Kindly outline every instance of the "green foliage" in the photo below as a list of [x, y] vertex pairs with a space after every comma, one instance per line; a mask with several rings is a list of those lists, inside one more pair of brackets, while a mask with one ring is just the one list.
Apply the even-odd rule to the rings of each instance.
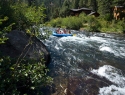
[[[25, 31], [25, 30], [27, 31], [28, 29], [28, 33], [30, 30], [30, 33], [29, 34], [37, 36], [39, 35], [39, 30], [38, 28], [40, 28], [39, 25], [44, 23], [44, 18], [47, 16], [43, 13], [45, 12], [44, 4], [43, 4], [40, 6], [27, 6], [29, 5], [20, 1], [18, 1], [15, 3], [10, 3], [9, 5], [9, 1], [4, 2], [4, 3], [1, 0], [1, 5], [0, 3], [1, 7], [0, 12], [1, 12], [5, 13], [1, 16], [5, 15], [6, 17], [6, 15], [9, 16], [5, 18], [9, 19], [2, 22], [0, 21], [2, 24], [1, 30], [4, 30], [0, 32], [2, 32], [6, 30], [7, 31], [11, 31], [12, 28], [10, 28], [13, 24], [10, 23], [15, 22], [15, 26], [14, 24], [13, 29], [16, 29]], [[10, 10], [10, 12], [6, 11], [7, 12], [3, 12], [4, 8], [3, 4], [4, 4], [5, 3], [7, 6], [8, 10]], [[8, 26], [6, 25], [11, 26], [8, 28], [4, 26]], [[38, 27], [36, 28], [37, 27], [33, 28], [33, 26], [36, 26]], [[5, 24], [8, 23], [7, 25]]]
[[118, 28], [123, 31], [125, 30], [125, 21], [123, 20], [121, 20], [117, 22], [117, 28]]
[[73, 29], [79, 29], [82, 25], [81, 19], [78, 17], [67, 17], [65, 18], [58, 18], [51, 20], [49, 24], [53, 26], [53, 27], [64, 26], [62, 27], [66, 26], [66, 28]]
[[122, 21], [118, 20], [120, 21], [112, 21], [111, 25], [110, 25], [112, 30], [112, 28], [115, 28], [115, 32], [116, 32], [120, 33], [125, 31], [125, 23], [124, 25], [125, 21], [123, 20], [124, 21], [120, 20]]
[[72, 8], [78, 8], [79, 7], [78, 2], [79, 4], [79, 0], [73, 0], [72, 3]]
[[79, 16], [80, 20], [83, 24], [87, 23], [87, 15], [85, 13], [81, 13]]
[[103, 18], [101, 17], [98, 18], [93, 16], [88, 16], [83, 13], [82, 13], [78, 16], [72, 16], [64, 18], [59, 18], [53, 19], [49, 22], [46, 23], [49, 25], [55, 27], [59, 27], [61, 26], [63, 28], [75, 29], [77, 30], [81, 28], [85, 29], [84, 30], [96, 32], [96, 31], [100, 32], [98, 31], [103, 32], [112, 32], [121, 33], [125, 31], [125, 30], [124, 26], [125, 27], [124, 23], [125, 21], [123, 20], [118, 21], [112, 20], [111, 21], [110, 15], [107, 14], [104, 19], [104, 16]]
[[[10, 25], [3, 28], [2, 26], [0, 29], [0, 44], [5, 43], [5, 42], [8, 38], [5, 37], [6, 33], [11, 31], [12, 27], [14, 24], [15, 23], [11, 24]], [[4, 17], [3, 19], [0, 19], [0, 25], [4, 24], [2, 23], [5, 22], [8, 20], [8, 17]]]
[[82, 23], [79, 17], [74, 17], [76, 16], [72, 17], [68, 17], [63, 19], [65, 20], [62, 20], [62, 24], [63, 26], [67, 26], [67, 28], [79, 30], [78, 29], [81, 27]]
[[59, 10], [60, 9], [56, 8], [53, 13], [52, 18], [56, 18], [59, 17]]
[[47, 75], [48, 70], [45, 65], [42, 64], [44, 64], [44, 60], [42, 58], [41, 61], [37, 62], [35, 61], [37, 60], [31, 60], [21, 59], [21, 61], [20, 62], [15, 59], [13, 59], [13, 60], [8, 57], [6, 57], [0, 56], [0, 75], [1, 73], [0, 78], [0, 94], [3, 95], [3, 94], [8, 95], [8, 94], [11, 95], [15, 95], [13, 94], [19, 95], [19, 93], [22, 94], [33, 95], [33, 94], [37, 95], [41, 95], [42, 94], [39, 94], [43, 92], [39, 91], [40, 87], [47, 85], [48, 85], [52, 82], [52, 78], [51, 78], [48, 76]]
[[99, 8], [98, 6], [98, 10], [101, 15], [107, 15], [105, 14], [110, 13], [111, 1], [112, 0], [97, 0]]
[[78, 2], [80, 3], [78, 3], [80, 8], [84, 6], [84, 3], [83, 2], [85, 1], [81, 0]]
[[49, 24], [53, 27], [56, 27], [61, 26], [62, 22], [62, 18], [55, 18], [57, 19], [53, 19], [48, 23], [47, 21], [47, 24]]
[[125, 2], [124, 0], [112, 0], [112, 6], [117, 6], [115, 5], [119, 6], [123, 5], [121, 6], [125, 5], [124, 1]]
[[[10, 2], [6, 0], [2, 1], [4, 0], [0, 0], [0, 19], [3, 19], [4, 17], [4, 21], [2, 21], [2, 25], [0, 25], [0, 30], [1, 30], [5, 27], [9, 26], [10, 24], [14, 23], [12, 17], [13, 17], [12, 13], [13, 15], [13, 11], [10, 6], [11, 2]], [[6, 16], [6, 21], [5, 19]]]
[[[26, 33], [32, 36], [34, 36], [40, 39], [44, 40], [48, 38], [49, 38], [49, 35], [50, 37], [52, 30], [51, 32], [48, 28], [44, 28], [44, 25], [42, 24], [38, 26], [35, 26], [35, 25], [27, 29], [26, 28]], [[43, 30], [43, 31], [40, 30], [41, 26]], [[43, 32], [44, 32], [44, 33], [43, 34]]]
[[44, 20], [46, 16], [44, 13], [45, 13], [45, 9], [43, 4], [40, 6], [28, 6], [28, 4], [26, 3], [24, 3], [20, 1], [16, 1], [16, 3], [13, 3], [9, 0], [5, 1], [0, 1], [0, 14], [1, 12], [0, 17], [2, 18], [6, 16], [9, 18], [5, 23], [3, 23], [1, 27], [4, 28], [2, 27], [7, 26], [11, 24], [11, 23], [15, 23], [15, 27], [14, 25], [13, 29], [25, 30], [24, 29], [29, 27], [33, 25], [37, 25], [45, 22], [44, 21]]
[[101, 14], [100, 18], [105, 20], [106, 21], [112, 21], [112, 15], [110, 13], [106, 13], [108, 14], [102, 15]]
[[[0, 94], [3, 95], [41, 95], [43, 94], [40, 90], [41, 87], [44, 86], [51, 84], [52, 80], [47, 74], [48, 70], [44, 64], [44, 60], [42, 58], [40, 61], [24, 59], [12, 59], [6, 56], [3, 56], [1, 53], [0, 56]], [[35, 26], [42, 23], [45, 16], [43, 12], [46, 9], [41, 6], [38, 7], [34, 6], [28, 6], [27, 4], [20, 2], [16, 1], [18, 2], [13, 4], [9, 1], [11, 0], [0, 0], [0, 40], [0, 44], [4, 44], [7, 39], [5, 36], [6, 34], [12, 30], [12, 28], [22, 30], [28, 29], [30, 32], [35, 32], [30, 34], [33, 36], [38, 36], [38, 28], [32, 28], [33, 24]], [[14, 27], [12, 26], [15, 25]], [[32, 30], [33, 29], [35, 30]]]
[[18, 24], [18, 29], [25, 29], [27, 27], [34, 26], [32, 25], [37, 25], [43, 23], [43, 18], [44, 20], [45, 16], [43, 13], [45, 9], [46, 8], [41, 7], [43, 6], [38, 7], [34, 6], [28, 6], [27, 4], [23, 3], [16, 3], [16, 4], [11, 6], [11, 7], [14, 11], [13, 17], [14, 21]]
[[66, 26], [66, 28], [74, 29], [77, 30], [81, 28], [81, 27], [85, 27], [87, 26], [83, 26], [87, 23], [88, 23], [87, 30], [91, 31], [95, 31], [98, 30], [99, 26], [100, 28], [100, 25], [98, 21], [95, 17], [89, 16], [87, 16], [83, 13], [78, 16], [74, 16], [63, 18], [59, 18], [51, 20], [49, 24], [50, 24], [54, 27], [62, 26]]
[[[43, 3], [44, 3], [46, 7], [46, 12], [48, 20], [52, 19], [58, 16], [59, 18], [60, 16], [59, 14], [61, 14], [61, 16], [66, 16], [65, 17], [69, 14], [66, 9], [78, 8], [84, 7], [92, 9], [94, 11], [96, 11], [100, 13], [100, 15], [104, 15], [103, 16], [108, 13], [111, 13], [112, 15], [112, 8], [115, 6], [125, 6], [124, 0], [13, 0], [15, 1], [11, 0], [1, 0], [1, 3], [5, 1], [11, 1], [8, 3], [14, 2], [18, 2], [18, 1], [22, 2], [27, 3], [31, 6], [33, 5], [40, 6], [42, 2]], [[7, 5], [3, 6], [6, 8], [4, 10], [9, 8], [5, 6]], [[59, 9], [57, 13], [56, 10], [58, 9]], [[11, 14], [14, 12], [10, 11], [12, 12]]]
[[122, 33], [124, 32], [125, 28], [124, 29], [125, 25], [124, 26], [125, 21], [124, 20], [120, 21], [112, 20], [113, 21], [108, 21], [104, 19], [98, 19], [98, 20], [101, 25], [100, 29], [99, 27], [100, 31], [105, 32], [109, 32]]
[[[0, 87], [0, 94], [3, 95], [24, 95], [22, 94], [31, 95], [40, 95], [43, 93], [40, 90], [41, 87], [51, 84], [52, 80], [52, 78], [47, 75], [48, 70], [49, 71], [46, 67], [44, 61], [44, 59], [42, 59], [39, 61], [34, 60], [32, 59], [30, 60], [26, 59], [22, 59], [18, 58], [12, 59], [10, 57], [4, 56], [1, 53], [0, 55]], [[4, 43], [7, 38], [5, 36], [7, 32], [11, 30], [12, 26], [13, 25], [9, 25], [9, 26], [3, 28], [0, 32], [0, 44]], [[5, 17], [4, 19], [0, 19], [0, 23], [2, 24], [2, 22], [7, 20], [9, 18]], [[41, 53], [41, 58], [43, 58], [42, 55]], [[34, 34], [35, 36], [38, 34]], [[36, 29], [35, 31], [37, 31]]]
[[107, 28], [109, 27], [109, 21], [107, 21], [104, 19], [101, 18], [97, 20], [100, 22], [102, 28], [103, 27], [104, 29], [104, 27]]
[[71, 3], [67, 0], [65, 1], [64, 1], [61, 9], [60, 10], [60, 14], [59, 12], [60, 16], [61, 17], [65, 17], [69, 15], [69, 12], [70, 8], [69, 10], [70, 4]]
[[90, 31], [94, 32], [99, 30], [100, 26], [100, 24], [96, 18], [92, 16], [88, 16], [87, 18], [88, 24], [87, 30]]
[[[38, 30], [39, 31], [37, 37], [38, 38], [41, 40], [44, 40], [49, 38], [52, 33], [52, 30], [51, 32], [50, 27], [46, 28], [48, 27], [44, 27], [46, 26], [42, 24], [42, 25], [41, 24]], [[42, 31], [40, 28], [42, 27]]]

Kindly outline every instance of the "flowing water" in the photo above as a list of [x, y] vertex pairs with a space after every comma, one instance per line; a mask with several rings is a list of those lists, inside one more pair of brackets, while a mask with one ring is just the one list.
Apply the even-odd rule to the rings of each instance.
[[70, 31], [76, 35], [72, 37], [56, 37], [51, 35], [48, 39], [44, 42], [51, 54], [51, 62], [49, 66], [50, 71], [50, 75], [54, 80], [55, 92], [51, 93], [54, 95], [125, 95], [125, 36], [113, 34], [99, 33], [93, 33], [74, 31]]

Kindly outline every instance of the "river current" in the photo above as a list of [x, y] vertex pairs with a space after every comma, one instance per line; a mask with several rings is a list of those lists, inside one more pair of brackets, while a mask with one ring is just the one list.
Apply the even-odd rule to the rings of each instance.
[[51, 93], [54, 95], [125, 95], [125, 36], [121, 35], [101, 33], [95, 33], [81, 32], [72, 30], [71, 32], [76, 35], [75, 36], [69, 37], [56, 37], [51, 35], [49, 38], [44, 41], [44, 43], [47, 47], [51, 55], [51, 62], [49, 66], [50, 71], [50, 75], [54, 80], [55, 92]]

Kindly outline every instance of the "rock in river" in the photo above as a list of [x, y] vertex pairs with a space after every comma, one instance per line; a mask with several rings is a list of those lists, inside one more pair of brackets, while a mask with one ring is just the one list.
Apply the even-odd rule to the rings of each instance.
[[11, 31], [11, 32], [7, 34], [8, 39], [5, 44], [1, 44], [0, 47], [1, 53], [6, 56], [10, 56], [12, 58], [19, 58], [17, 57], [32, 59], [37, 60], [41, 60], [39, 59], [44, 58], [45, 64], [48, 65], [50, 61], [50, 54], [47, 49], [45, 45], [38, 39], [36, 38], [38, 37], [32, 36], [31, 36], [22, 31], [15, 30]]

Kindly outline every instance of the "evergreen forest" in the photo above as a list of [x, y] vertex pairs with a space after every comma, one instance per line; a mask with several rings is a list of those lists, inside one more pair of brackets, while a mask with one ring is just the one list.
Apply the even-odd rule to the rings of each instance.
[[41, 3], [44, 3], [44, 5], [46, 9], [47, 19], [49, 19], [49, 20], [53, 18], [61, 17], [65, 17], [70, 15], [69, 11], [70, 9], [74, 9], [83, 8], [83, 7], [88, 8], [99, 13], [102, 16], [104, 16], [108, 14], [112, 15], [113, 7], [116, 6], [125, 6], [125, 1], [123, 0], [21, 0], [24, 2], [29, 2], [30, 6], [32, 2], [33, 3], [37, 6], [41, 5]]

